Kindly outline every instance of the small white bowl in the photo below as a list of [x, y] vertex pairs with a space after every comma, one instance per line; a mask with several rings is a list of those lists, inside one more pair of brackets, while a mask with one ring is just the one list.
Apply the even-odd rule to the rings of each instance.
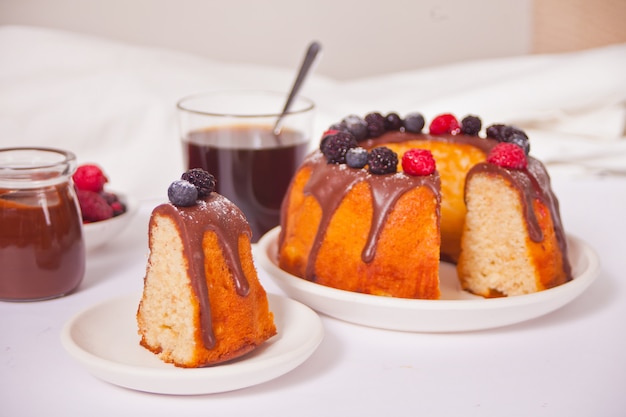
[[137, 203], [122, 193], [115, 192], [121, 202], [125, 205], [126, 209], [124, 213], [109, 219], [96, 222], [87, 223], [83, 224], [83, 231], [86, 249], [89, 252], [102, 246], [110, 241], [114, 240], [116, 236], [120, 234], [128, 224], [137, 210]]

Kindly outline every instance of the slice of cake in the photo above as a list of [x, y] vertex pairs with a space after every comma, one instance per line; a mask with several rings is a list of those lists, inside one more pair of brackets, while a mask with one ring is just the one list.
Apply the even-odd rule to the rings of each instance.
[[168, 191], [170, 202], [160, 205], [153, 210], [149, 225], [149, 255], [144, 283], [143, 295], [137, 313], [137, 321], [142, 345], [165, 361], [180, 367], [199, 367], [220, 363], [246, 354], [277, 333], [269, 307], [266, 294], [260, 283], [253, 263], [250, 244], [251, 230], [243, 214], [230, 200], [214, 192], [215, 178], [204, 171], [195, 169], [183, 174], [183, 180], [173, 182]]
[[473, 293], [487, 297], [520, 295], [532, 293], [557, 286], [570, 280], [569, 264], [566, 257], [565, 235], [560, 224], [558, 203], [549, 186], [550, 181], [543, 165], [533, 158], [526, 156], [521, 148], [511, 143], [501, 143], [492, 149], [486, 162], [474, 166], [468, 173], [465, 190], [467, 213], [462, 238], [461, 254], [457, 267], [458, 275], [463, 288]]

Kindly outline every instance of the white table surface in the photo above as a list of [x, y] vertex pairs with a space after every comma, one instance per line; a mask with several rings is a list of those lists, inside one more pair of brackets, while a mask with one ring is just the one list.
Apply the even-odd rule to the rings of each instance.
[[[78, 312], [100, 301], [141, 290], [147, 252], [147, 218], [156, 201], [144, 201], [131, 226], [113, 242], [88, 256], [86, 278], [76, 293], [60, 299], [30, 303], [0, 302], [0, 416], [64, 415], [69, 416], [234, 416], [238, 415], [299, 416], [339, 415], [354, 416], [624, 416], [626, 409], [626, 281], [622, 275], [626, 264], [623, 241], [626, 234], [626, 177], [553, 176], [553, 183], [560, 200], [563, 220], [568, 232], [588, 242], [600, 254], [601, 272], [599, 279], [580, 297], [564, 307], [543, 317], [509, 327], [468, 333], [436, 334], [403, 333], [363, 327], [322, 316], [325, 333], [324, 341], [308, 361], [284, 376], [257, 386], [226, 393], [196, 396], [172, 396], [143, 393], [118, 387], [95, 378], [66, 353], [60, 342], [60, 332], [64, 324]], [[270, 277], [260, 270], [261, 280], [269, 292], [281, 293]]]

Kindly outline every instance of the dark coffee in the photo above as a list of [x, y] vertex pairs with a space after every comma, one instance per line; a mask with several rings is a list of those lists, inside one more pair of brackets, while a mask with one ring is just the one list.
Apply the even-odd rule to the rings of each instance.
[[229, 199], [239, 207], [245, 214], [253, 232], [254, 243], [266, 232], [279, 224], [280, 208], [285, 193], [293, 175], [307, 153], [308, 139], [300, 132], [284, 129], [279, 136], [274, 135], [271, 126], [246, 126], [242, 125], [208, 129], [190, 132], [185, 144], [188, 169], [195, 168], [202, 168], [214, 175], [217, 180], [216, 191]]

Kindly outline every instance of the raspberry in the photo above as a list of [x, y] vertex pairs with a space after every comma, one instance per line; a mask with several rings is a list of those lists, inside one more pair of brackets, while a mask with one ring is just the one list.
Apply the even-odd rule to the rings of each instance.
[[186, 180], [178, 180], [171, 183], [168, 189], [168, 197], [171, 203], [175, 205], [184, 207], [194, 205], [198, 197], [198, 188], [188, 181]]
[[85, 164], [78, 167], [72, 177], [75, 185], [78, 189], [92, 191], [97, 193], [103, 191], [104, 184], [108, 182], [108, 178], [104, 174], [101, 168], [94, 164]]
[[326, 158], [328, 163], [341, 164], [346, 162], [345, 156], [347, 151], [352, 148], [357, 147], [357, 142], [352, 134], [345, 132], [339, 132], [335, 134], [325, 137], [320, 146], [322, 152]]
[[83, 219], [83, 222], [87, 223], [105, 220], [113, 217], [114, 213], [114, 209], [109, 205], [104, 197], [97, 192], [76, 188], [76, 192], [80, 207]]
[[477, 136], [481, 129], [482, 125], [481, 119], [476, 116], [469, 115], [462, 119], [461, 124], [461, 132], [467, 135], [473, 136]]
[[454, 115], [448, 113], [437, 116], [431, 122], [429, 129], [431, 134], [435, 135], [448, 133], [454, 135], [460, 133], [460, 126], [458, 121]]
[[502, 142], [496, 145], [490, 152], [487, 157], [487, 162], [506, 168], [517, 170], [525, 169], [527, 166], [527, 162], [526, 155], [521, 147], [515, 144]]
[[370, 172], [377, 175], [389, 174], [397, 172], [398, 159], [397, 154], [387, 147], [379, 147], [371, 150], [369, 153], [368, 163]]
[[356, 147], [348, 150], [345, 155], [346, 163], [349, 167], [357, 169], [363, 168], [367, 164], [368, 160], [368, 154], [367, 150], [361, 147]]
[[425, 125], [425, 121], [423, 116], [419, 113], [411, 113], [405, 116], [404, 125], [405, 130], [409, 132], [416, 133], [420, 133]]
[[424, 149], [411, 149], [404, 153], [401, 161], [403, 170], [408, 174], [416, 176], [424, 176], [434, 174], [436, 167], [436, 163], [431, 151]]
[[194, 185], [197, 189], [197, 193], [199, 198], [203, 198], [207, 196], [215, 190], [216, 184], [216, 180], [214, 176], [206, 171], [200, 168], [194, 168], [182, 174], [181, 179], [189, 182]]
[[369, 137], [374, 138], [382, 135], [385, 131], [385, 118], [381, 114], [377, 112], [366, 114], [365, 118], [369, 135]]

